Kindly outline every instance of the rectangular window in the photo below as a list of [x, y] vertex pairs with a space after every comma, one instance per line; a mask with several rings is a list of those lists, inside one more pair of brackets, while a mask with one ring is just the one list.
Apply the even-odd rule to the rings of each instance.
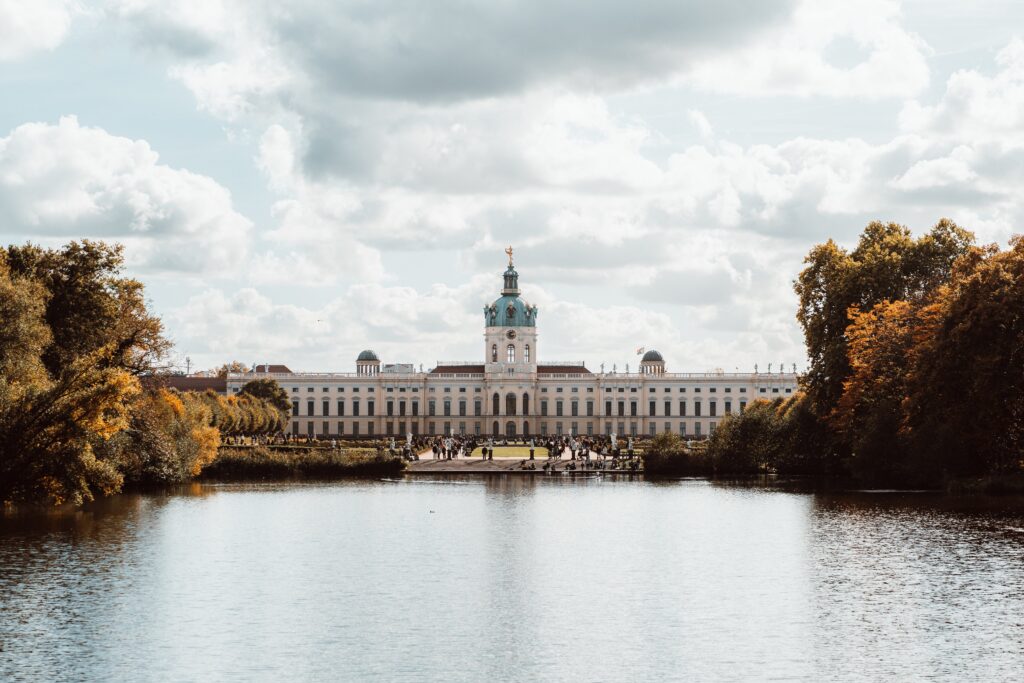
[[323, 436], [325, 437], [329, 435], [329, 421], [323, 421], [322, 426], [323, 431], [322, 432]]
[[482, 416], [482, 401], [474, 401], [474, 416]]
[[322, 403], [323, 412], [323, 416], [329, 416], [329, 408], [330, 404], [329, 400], [324, 400]]
[[620, 400], [617, 407], [618, 409], [618, 416], [624, 416], [625, 412], [625, 402]]
[[679, 432], [680, 436], [686, 436], [686, 431], [685, 422], [679, 422]]
[[308, 416], [312, 416], [315, 414], [314, 409], [314, 401], [307, 401], [307, 414]]
[[637, 428], [637, 423], [635, 422], [631, 422], [630, 425], [630, 435], [635, 437], [638, 433]]
[[548, 404], [547, 400], [541, 400], [540, 403], [541, 412], [541, 416], [548, 416]]
[[418, 400], [411, 401], [411, 413], [413, 417], [418, 416], [419, 412], [418, 408], [419, 404]]
[[367, 416], [375, 416], [375, 401], [369, 400], [367, 403]]
[[[315, 426], [313, 421], [309, 421], [307, 424], [307, 434], [310, 438], [314, 437], [314, 432]], [[312, 389], [309, 390], [312, 391]]]
[[299, 412], [299, 402], [297, 401], [292, 401], [292, 415], [294, 416], [298, 416]]
[[664, 432], [666, 433], [670, 433], [671, 431], [671, 423], [669, 422], [665, 422], [664, 425]]
[[571, 403], [571, 416], [576, 417], [579, 415], [578, 402], [573, 400]]
[[443, 406], [443, 411], [444, 416], [451, 416], [451, 401], [445, 400]]
[[337, 433], [339, 437], [343, 436], [344, 434], [344, 424], [342, 421], [338, 421], [337, 426]]
[[679, 416], [684, 417], [686, 416], [686, 401], [682, 399], [679, 403]]
[[451, 426], [451, 422], [446, 421], [443, 425], [444, 435], [448, 436], [452, 435]]
[[574, 436], [578, 436], [578, 423], [576, 422], [572, 422], [570, 428], [570, 434]]
[[367, 422], [367, 434], [372, 437], [374, 434], [374, 426], [373, 422]]
[[557, 422], [556, 425], [556, 435], [561, 436], [563, 433], [563, 426], [562, 422]]
[[649, 416], [655, 416], [656, 414], [656, 401], [649, 401]]
[[587, 435], [592, 437], [594, 433], [593, 428], [593, 422], [589, 421], [587, 423]]
[[433, 417], [436, 413], [436, 401], [431, 399], [428, 403], [428, 415]]
[[694, 416], [699, 417], [700, 417], [702, 413], [701, 410], [701, 402], [699, 401], [694, 401]]
[[386, 435], [391, 436], [394, 434], [394, 423], [390, 420], [385, 422], [386, 428]]
[[[671, 416], [671, 407], [672, 403], [671, 400], [665, 400], [664, 403], [664, 416]], [[667, 432], [671, 430], [666, 429]]]
[[411, 431], [414, 436], [418, 436], [419, 434], [418, 422], [414, 420], [411, 424]]
[[631, 401], [630, 406], [630, 416], [635, 417], [638, 415], [638, 406], [636, 401]]
[[709, 416], [714, 417], [717, 415], [717, 401], [709, 401]]
[[436, 433], [436, 423], [432, 421], [428, 423], [428, 434], [431, 435], [435, 435]]
[[337, 410], [339, 418], [345, 416], [345, 404], [344, 400], [337, 400]]
[[386, 403], [386, 413], [389, 417], [394, 415], [394, 402], [389, 399]]
[[353, 422], [352, 425], [352, 435], [355, 439], [359, 436], [359, 426], [358, 422]]
[[739, 405], [739, 410], [740, 414], [743, 414], [745, 410], [747, 404], [746, 401], [741, 401]]
[[724, 406], [724, 410], [726, 415], [731, 415], [732, 411], [732, 405], [731, 401], [725, 401]]
[[701, 435], [701, 426], [700, 422], [695, 422], [694, 425], [694, 432], [695, 436], [700, 437]]
[[406, 402], [405, 400], [401, 400], [400, 402], [399, 400], [399, 416], [405, 416], [406, 414]]
[[465, 417], [467, 413], [467, 406], [465, 401], [459, 401], [459, 416]]
[[360, 416], [360, 401], [356, 398], [352, 403], [352, 415], [356, 417]]
[[607, 422], [605, 424], [605, 434], [606, 436], [610, 436], [612, 430], [612, 426], [611, 423]]
[[594, 414], [594, 401], [587, 401], [586, 415], [591, 418]]
[[656, 436], [656, 425], [652, 422], [649, 426], [649, 436], [653, 437]]
[[605, 416], [611, 416], [612, 414], [612, 402], [610, 401], [606, 401], [605, 404]]
[[556, 416], [563, 417], [563, 402], [560, 400], [555, 402], [556, 410]]
[[299, 434], [299, 425], [297, 421], [293, 421], [292, 424], [292, 434], [296, 436]]

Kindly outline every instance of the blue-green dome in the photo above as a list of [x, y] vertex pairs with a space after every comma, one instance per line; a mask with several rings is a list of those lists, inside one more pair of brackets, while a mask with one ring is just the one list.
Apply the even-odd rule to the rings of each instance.
[[485, 315], [487, 326], [515, 327], [534, 327], [536, 323], [537, 308], [530, 306], [517, 295], [503, 295], [485, 309]]
[[357, 358], [357, 361], [379, 361], [379, 358], [376, 353], [372, 350], [367, 349], [360, 352]]
[[510, 264], [504, 275], [504, 287], [502, 291], [502, 296], [489, 305], [484, 307], [485, 325], [489, 327], [499, 326], [504, 327], [535, 327], [538, 310], [536, 306], [531, 306], [522, 300], [519, 295], [518, 282], [518, 274]]
[[645, 353], [642, 359], [643, 362], [663, 362], [664, 360], [662, 356], [658, 351], [654, 350], [650, 350]]

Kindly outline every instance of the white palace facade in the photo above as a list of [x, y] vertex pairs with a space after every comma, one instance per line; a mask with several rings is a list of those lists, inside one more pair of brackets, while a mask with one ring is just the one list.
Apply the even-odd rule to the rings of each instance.
[[290, 430], [293, 434], [348, 439], [453, 434], [507, 437], [577, 435], [647, 436], [670, 430], [692, 440], [707, 437], [723, 417], [741, 411], [753, 400], [787, 397], [797, 390], [796, 373], [668, 373], [661, 353], [651, 350], [644, 353], [637, 372], [593, 371], [582, 362], [541, 361], [537, 329], [538, 309], [522, 300], [511, 255], [500, 297], [484, 308], [483, 361], [437, 362], [433, 369], [416, 371], [412, 364], [384, 364], [371, 349], [358, 354], [355, 373], [281, 372], [283, 366], [257, 366], [253, 372], [228, 374], [226, 393], [237, 393], [248, 380], [271, 377], [290, 394], [292, 405]]

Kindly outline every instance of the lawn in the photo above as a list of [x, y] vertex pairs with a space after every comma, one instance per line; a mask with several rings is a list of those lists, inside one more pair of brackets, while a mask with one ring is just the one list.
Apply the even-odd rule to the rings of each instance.
[[[529, 459], [530, 450], [529, 446], [494, 446], [494, 458], [504, 458]], [[544, 447], [535, 447], [535, 458], [546, 458], [548, 455], [548, 449]], [[482, 458], [482, 448], [478, 447], [471, 454], [470, 458]]]

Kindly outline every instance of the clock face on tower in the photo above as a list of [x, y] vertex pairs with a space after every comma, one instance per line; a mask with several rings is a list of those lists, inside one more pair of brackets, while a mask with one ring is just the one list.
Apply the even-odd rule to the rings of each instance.
[[515, 330], [514, 330], [509, 329], [506, 333], [506, 337], [511, 340], [515, 338], [516, 334]]

